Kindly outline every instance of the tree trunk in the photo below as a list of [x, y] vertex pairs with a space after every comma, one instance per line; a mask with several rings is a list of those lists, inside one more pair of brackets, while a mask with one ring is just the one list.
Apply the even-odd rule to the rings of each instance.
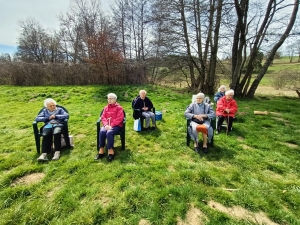
[[247, 97], [252, 98], [253, 98], [256, 90], [260, 82], [264, 76], [267, 70], [274, 58], [275, 54], [280, 46], [284, 43], [285, 40], [288, 36], [291, 30], [292, 29], [296, 19], [299, 6], [299, 0], [294, 0], [294, 6], [292, 14], [288, 25], [285, 31], [278, 42], [275, 44], [270, 53], [263, 66], [260, 70], [259, 73], [256, 78], [253, 82], [249, 90], [246, 95]]

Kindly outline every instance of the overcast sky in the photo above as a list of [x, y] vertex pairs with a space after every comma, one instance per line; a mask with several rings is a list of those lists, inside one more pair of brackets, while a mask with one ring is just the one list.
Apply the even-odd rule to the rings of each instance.
[[[50, 28], [57, 29], [59, 26], [58, 15], [61, 13], [65, 13], [69, 7], [70, 3], [70, 0], [0, 0], [0, 53], [12, 53], [12, 51], [15, 51], [16, 47], [17, 38], [20, 32], [20, 27], [17, 21], [22, 21], [28, 18], [33, 18], [40, 23], [42, 27], [46, 29]], [[111, 0], [101, 0], [102, 8], [108, 8], [108, 2]]]

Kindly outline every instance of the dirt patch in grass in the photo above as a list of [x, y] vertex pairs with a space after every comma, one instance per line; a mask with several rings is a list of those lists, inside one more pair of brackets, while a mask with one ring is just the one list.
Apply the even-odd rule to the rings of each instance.
[[204, 225], [207, 218], [201, 211], [193, 206], [192, 206], [190, 210], [187, 213], [185, 221], [183, 221], [180, 219], [178, 219], [177, 225]]
[[251, 147], [244, 144], [241, 145], [243, 149], [247, 150], [252, 149]]
[[298, 148], [299, 146], [295, 144], [287, 143], [282, 143], [285, 145], [291, 148]]
[[244, 137], [238, 136], [237, 139], [239, 141], [244, 141], [245, 138]]
[[227, 214], [237, 219], [247, 220], [252, 222], [256, 224], [273, 225], [278, 225], [278, 224], [272, 221], [266, 216], [264, 212], [260, 212], [256, 213], [250, 212], [247, 210], [239, 206], [230, 207], [226, 207], [219, 203], [214, 201], [210, 201], [208, 204], [210, 207], [217, 210]]
[[46, 196], [49, 198], [53, 197], [54, 193], [55, 193], [61, 188], [58, 187], [56, 187], [54, 188], [48, 192], [47, 192]]
[[23, 185], [27, 185], [37, 183], [45, 177], [45, 174], [43, 173], [32, 173], [16, 179], [12, 182], [11, 186]]
[[144, 219], [143, 219], [141, 220], [140, 220], [138, 225], [150, 225], [152, 224], [148, 221]]

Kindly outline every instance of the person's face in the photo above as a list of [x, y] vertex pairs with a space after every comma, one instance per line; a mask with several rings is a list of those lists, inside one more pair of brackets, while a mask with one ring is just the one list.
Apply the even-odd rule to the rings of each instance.
[[51, 102], [47, 104], [47, 109], [51, 112], [55, 110], [56, 109], [56, 105], [52, 102]]
[[226, 97], [227, 100], [229, 100], [233, 98], [233, 94], [227, 94]]
[[225, 92], [225, 88], [223, 86], [221, 89], [220, 87], [220, 92]]
[[108, 100], [108, 104], [114, 104], [116, 101], [116, 99], [111, 97], [108, 97], [107, 100]]
[[196, 98], [196, 102], [199, 104], [203, 102], [204, 100], [204, 98], [202, 97], [197, 96]]
[[145, 99], [146, 95], [146, 93], [145, 92], [141, 92], [140, 94], [140, 98], [143, 99]]

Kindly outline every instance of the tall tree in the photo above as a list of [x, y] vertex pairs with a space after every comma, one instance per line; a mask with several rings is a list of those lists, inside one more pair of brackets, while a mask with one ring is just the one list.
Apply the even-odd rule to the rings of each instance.
[[[241, 96], [254, 97], [255, 92], [261, 80], [264, 76], [273, 59], [276, 52], [288, 36], [296, 20], [299, 4], [299, 0], [294, 0], [294, 4], [290, 4], [282, 0], [281, 1], [269, 0], [266, 5], [264, 16], [260, 17], [256, 20], [254, 15], [248, 23], [249, 4], [249, 0], [240, 0], [242, 1], [235, 0], [235, 7], [238, 19], [237, 19], [232, 48], [232, 79], [231, 88], [235, 89], [236, 95]], [[266, 42], [271, 42], [271, 38], [274, 31], [274, 23], [275, 21], [278, 27], [279, 22], [279, 16], [282, 22], [286, 21], [285, 27], [286, 27], [285, 31], [280, 35], [275, 35], [280, 37], [277, 39], [273, 39], [271, 44], [269, 44], [270, 50], [267, 58], [264, 64], [259, 71], [258, 74], [250, 85], [256, 59], [260, 49], [264, 44]], [[242, 74], [242, 61], [245, 60], [246, 49], [250, 51], [245, 74]], [[255, 32], [249, 30], [251, 23], [257, 23]], [[292, 7], [292, 13], [287, 13], [287, 7]], [[289, 14], [290, 14], [290, 18], [285, 20], [283, 16]], [[247, 35], [254, 35], [247, 39]], [[284, 8], [286, 12], [281, 12]], [[277, 27], [275, 32], [279, 32]], [[243, 50], [245, 54], [242, 57]]]

